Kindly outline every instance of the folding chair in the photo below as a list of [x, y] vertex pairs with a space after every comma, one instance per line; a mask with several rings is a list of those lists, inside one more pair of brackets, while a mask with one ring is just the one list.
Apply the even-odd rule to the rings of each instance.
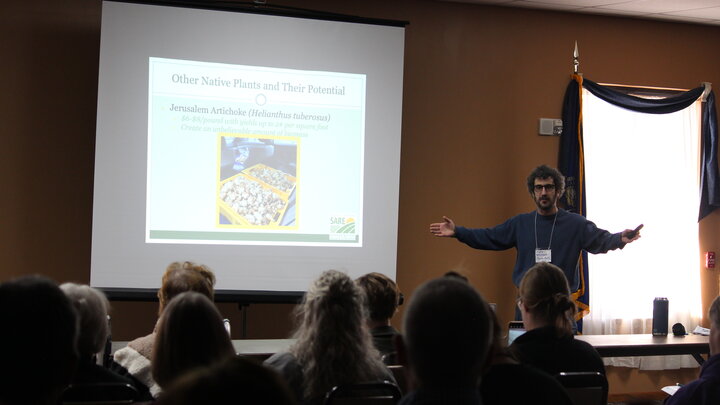
[[606, 376], [598, 372], [562, 372], [555, 376], [555, 377], [565, 389], [575, 405], [607, 405], [608, 391], [608, 384]]
[[67, 387], [61, 396], [59, 404], [64, 405], [97, 405], [130, 404], [138, 400], [138, 393], [136, 389], [129, 384], [117, 383], [85, 383], [81, 384], [71, 385]]
[[402, 394], [409, 392], [409, 388], [408, 381], [405, 369], [403, 365], [388, 365], [387, 367], [392, 373], [397, 385], [400, 390]]
[[333, 387], [326, 395], [324, 405], [359, 405], [363, 404], [374, 405], [393, 405], [398, 403], [401, 397], [401, 393], [397, 385], [388, 381], [374, 382], [351, 384], [341, 385]]

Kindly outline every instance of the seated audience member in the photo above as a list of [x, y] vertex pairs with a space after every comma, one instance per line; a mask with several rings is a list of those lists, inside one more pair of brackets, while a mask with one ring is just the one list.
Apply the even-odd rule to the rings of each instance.
[[382, 362], [378, 352], [373, 346], [366, 324], [363, 292], [347, 274], [332, 270], [324, 272], [310, 287], [306, 293], [301, 304], [295, 308], [297, 327], [293, 335], [296, 340], [287, 352], [276, 353], [264, 363], [277, 370], [285, 379], [297, 400], [304, 403], [321, 403], [326, 393], [336, 385], [385, 380], [394, 381], [392, 375]]
[[594, 371], [605, 374], [603, 362], [596, 350], [588, 343], [575, 339], [572, 330], [573, 318], [576, 311], [576, 307], [570, 296], [567, 280], [561, 269], [550, 263], [538, 263], [528, 270], [520, 282], [518, 304], [526, 332], [514, 340], [510, 347], [512, 355], [521, 362], [538, 368], [553, 376], [561, 372]]
[[77, 349], [79, 357], [78, 369], [72, 382], [73, 384], [94, 383], [117, 383], [134, 384], [131, 380], [101, 366], [96, 363], [96, 354], [103, 350], [109, 333], [108, 316], [109, 303], [105, 295], [100, 291], [89, 286], [70, 283], [64, 283], [60, 287], [72, 304], [78, 317], [78, 336]]
[[478, 385], [492, 337], [492, 329], [489, 306], [475, 289], [466, 282], [450, 277], [440, 277], [424, 284], [417, 289], [411, 299], [403, 321], [404, 335], [396, 341], [400, 361], [406, 368], [410, 378], [416, 388], [402, 399], [400, 404], [477, 404], [481, 403]]
[[[161, 287], [158, 292], [159, 304], [159, 315], [161, 315], [171, 299], [183, 292], [194, 291], [205, 295], [212, 301], [214, 297], [215, 276], [211, 270], [205, 266], [186, 261], [186, 262], [175, 262], [170, 264], [163, 275]], [[155, 331], [152, 333], [129, 342], [127, 346], [114, 352], [114, 363], [110, 368], [122, 375], [128, 375], [137, 380], [138, 385], [143, 384], [153, 397], [157, 397], [161, 390], [152, 377], [151, 362], [155, 337]]]
[[540, 405], [573, 405], [572, 401], [561, 384], [553, 377], [531, 366], [519, 363], [510, 355], [505, 343], [507, 339], [504, 335], [495, 315], [491, 310], [491, 318], [493, 322], [493, 339], [486, 363], [486, 367], [481, 380], [480, 391], [484, 405], [523, 405], [527, 404]]
[[68, 299], [55, 283], [45, 278], [37, 276], [27, 276], [0, 284], [0, 324], [3, 328], [0, 334], [0, 345], [3, 365], [0, 369], [0, 403], [4, 405], [32, 405], [56, 404], [62, 392], [71, 381], [78, 361], [76, 346], [77, 330], [75, 313]]
[[152, 363], [152, 374], [154, 379], [161, 388], [167, 387], [180, 376], [196, 368], [213, 365], [235, 355], [232, 343], [223, 323], [223, 319], [214, 304], [205, 295], [191, 291], [180, 294], [168, 303], [158, 323], [153, 352]]
[[400, 333], [390, 325], [390, 320], [397, 310], [401, 297], [400, 292], [395, 282], [388, 277], [380, 273], [373, 272], [365, 275], [357, 279], [356, 282], [365, 293], [369, 316], [367, 322], [373, 341], [374, 346], [380, 351], [381, 355], [386, 356], [391, 355], [395, 352], [394, 341], [394, 337]]
[[159, 398], [158, 405], [190, 405], [207, 404], [220, 405], [253, 404], [290, 405], [296, 404], [289, 389], [283, 380], [275, 371], [252, 360], [237, 356], [233, 356], [225, 360], [209, 367], [196, 369], [178, 378]]
[[665, 400], [665, 405], [701, 405], [720, 404], [720, 296], [715, 298], [710, 307], [708, 315], [711, 324], [709, 340], [710, 352], [710, 356], [703, 364], [701, 368], [699, 378], [680, 388], [673, 396], [669, 397]]

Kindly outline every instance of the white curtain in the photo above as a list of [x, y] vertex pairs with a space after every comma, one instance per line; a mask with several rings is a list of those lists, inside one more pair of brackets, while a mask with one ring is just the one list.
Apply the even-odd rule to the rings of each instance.
[[[620, 250], [598, 255], [589, 255], [590, 313], [583, 321], [583, 331], [587, 334], [616, 334], [635, 333], [648, 334], [652, 332], [652, 305], [654, 297], [667, 297], [669, 301], [669, 325], [680, 322], [691, 332], [701, 319], [699, 244], [698, 238], [699, 180], [700, 100], [680, 112], [668, 114], [647, 114], [633, 112], [610, 104], [583, 90], [582, 109], [586, 186], [587, 217], [601, 227], [615, 233], [644, 223], [640, 239]], [[667, 369], [683, 367], [697, 367], [697, 362], [690, 356], [646, 357], [605, 359], [608, 365], [639, 367], [643, 369]]]

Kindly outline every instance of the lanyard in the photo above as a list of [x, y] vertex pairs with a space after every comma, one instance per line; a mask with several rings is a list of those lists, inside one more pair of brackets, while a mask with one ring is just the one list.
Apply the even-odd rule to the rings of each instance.
[[[559, 211], [556, 213], [554, 218], [550, 236], [549, 244], [547, 249], [550, 250], [551, 246], [554, 230], [555, 225]], [[535, 230], [534, 228], [535, 234], [535, 239], [536, 251], [538, 248], [537, 227], [537, 210], [535, 213], [534, 224]]]

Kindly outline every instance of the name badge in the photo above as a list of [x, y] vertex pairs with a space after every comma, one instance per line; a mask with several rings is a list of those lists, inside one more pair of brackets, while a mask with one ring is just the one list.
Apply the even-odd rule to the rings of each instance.
[[551, 262], [551, 249], [536, 249], [535, 254], [535, 259], [536, 263], [547, 262]]

